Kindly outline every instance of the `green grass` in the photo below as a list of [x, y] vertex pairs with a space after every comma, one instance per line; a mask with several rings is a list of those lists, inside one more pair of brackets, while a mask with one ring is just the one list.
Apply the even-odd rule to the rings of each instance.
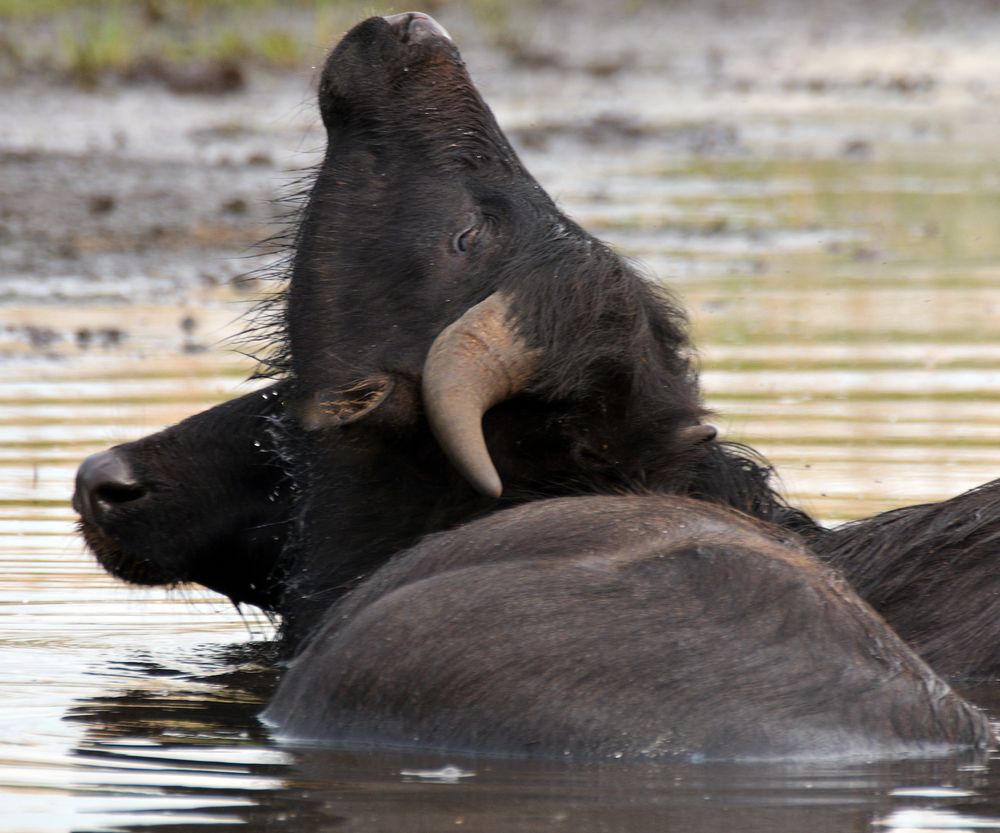
[[[276, 69], [315, 67], [332, 44], [354, 23], [366, 17], [406, 11], [415, 7], [447, 17], [449, 6], [470, 14], [482, 32], [505, 52], [519, 53], [523, 33], [531, 30], [537, 13], [548, 6], [541, 0], [422, 0], [418, 3], [383, 0], [0, 0], [0, 79], [26, 72], [58, 77], [85, 87], [116, 79], [140, 76], [151, 66], [176, 65], [197, 69], [199, 64], [220, 61]], [[627, 0], [632, 8], [667, 0]], [[694, 3], [698, 0], [669, 0]]]
[[[216, 61], [275, 69], [312, 67], [347, 28], [367, 16], [408, 10], [413, 4], [366, 0], [0, 0], [0, 75], [27, 72], [51, 75], [85, 86], [93, 86], [106, 79], [126, 78], [149, 66], [180, 65], [190, 68]], [[498, 14], [496, 0], [473, 0], [472, 11], [491, 25]], [[439, 0], [417, 4], [433, 11], [447, 4]]]
[[355, 10], [367, 8], [377, 9], [381, 4], [372, 0], [0, 0], [0, 16], [16, 20], [40, 20], [71, 12], [81, 11], [106, 13], [127, 11], [136, 13], [152, 22], [182, 19], [194, 22], [209, 14], [228, 13], [244, 13], [265, 10], [278, 10], [290, 7], [309, 10], [335, 7], [350, 7]]

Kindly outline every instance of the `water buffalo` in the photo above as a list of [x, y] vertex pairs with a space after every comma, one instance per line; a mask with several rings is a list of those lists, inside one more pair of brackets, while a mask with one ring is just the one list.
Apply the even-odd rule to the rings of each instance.
[[286, 672], [263, 717], [285, 737], [548, 756], [654, 758], [863, 757], [941, 752], [953, 746], [986, 747], [991, 733], [985, 717], [957, 697], [839, 578], [778, 529], [702, 502], [673, 497], [595, 497], [544, 499], [429, 537], [392, 560], [329, 610], [322, 627]]
[[[320, 81], [320, 106], [330, 143], [300, 223], [288, 301], [286, 346], [291, 359], [283, 412], [274, 420], [276, 443], [299, 492], [289, 539], [282, 555], [283, 593], [278, 603], [291, 647], [324, 657], [344, 620], [331, 605], [356, 583], [427, 533], [459, 525], [504, 506], [556, 495], [631, 493], [636, 506], [667, 508], [672, 499], [635, 493], [678, 493], [721, 498], [743, 492], [754, 466], [733, 463], [705, 425], [683, 317], [676, 305], [609, 249], [568, 220], [525, 172], [471, 83], [453, 44], [440, 27], [422, 14], [369, 19], [353, 29], [330, 56]], [[684, 617], [682, 599], [666, 592], [672, 583], [700, 590], [705, 633], [729, 648], [713, 655], [715, 663], [779, 644], [796, 658], [795, 675], [808, 682], [790, 689], [787, 670], [769, 663], [758, 665], [749, 687], [769, 692], [770, 703], [742, 712], [763, 729], [738, 733], [722, 711], [679, 713], [693, 706], [681, 695], [668, 701], [676, 713], [665, 725], [662, 710], [642, 718], [679, 731], [679, 740], [662, 739], [663, 756], [688, 751], [723, 756], [825, 754], [842, 742], [881, 753], [986, 743], [986, 721], [957, 698], [860, 602], [825, 578], [802, 552], [749, 525], [730, 510], [679, 501], [675, 514], [690, 516], [701, 551], [681, 520], [658, 536], [647, 526], [639, 541], [651, 555], [624, 584], [588, 584], [596, 598], [625, 589], [615, 613], [578, 604], [582, 586], [550, 568], [551, 595], [535, 594], [538, 548], [513, 544], [490, 553], [515, 560], [514, 586], [500, 588], [503, 564], [476, 566], [466, 590], [451, 572], [399, 588], [413, 606], [425, 605], [428, 638], [451, 636], [474, 652], [481, 637], [469, 631], [481, 610], [489, 586], [509, 601], [523, 584], [545, 609], [570, 611], [580, 642], [599, 643], [603, 632], [634, 618], [633, 642], [617, 634], [613, 644], [633, 657], [632, 687], [658, 686], [663, 672], [649, 665], [654, 655], [681, 662], [669, 632], [651, 634], [640, 576], [662, 592], [666, 611]], [[269, 715], [293, 732], [298, 724], [323, 735], [328, 703], [349, 704], [333, 678], [302, 676], [302, 659], [288, 678], [311, 688], [311, 706], [285, 710], [281, 694]], [[549, 753], [579, 730], [579, 754], [612, 752], [602, 741], [624, 718], [612, 699], [605, 709], [580, 691], [584, 720], [540, 747]], [[631, 536], [625, 521], [594, 528], [592, 573], [600, 575], [629, 557], [612, 543]], [[547, 644], [531, 618], [519, 617], [497, 632], [539, 660], [575, 635]], [[576, 497], [524, 529], [531, 541], [542, 527], [574, 529], [576, 508], [591, 499]], [[386, 696], [406, 683], [391, 673], [414, 649], [413, 636], [385, 645]], [[728, 600], [745, 592], [762, 604], [760, 625], [744, 628]], [[430, 540], [472, 550], [489, 519]], [[732, 678], [717, 670], [709, 686], [728, 715], [745, 695], [726, 693]], [[469, 618], [436, 619], [442, 585]], [[553, 556], [553, 565], [576, 565], [589, 554], [569, 542]], [[480, 734], [486, 746], [522, 745], [508, 723], [499, 735]], [[427, 701], [427, 725], [448, 721], [447, 703]], [[509, 683], [500, 667], [480, 679], [501, 689]], [[697, 662], [689, 655], [684, 678], [696, 692]], [[429, 743], [462, 744], [460, 737], [430, 733]], [[647, 733], [642, 746], [622, 746], [623, 754], [638, 755], [653, 739]], [[354, 600], [379, 581], [378, 572], [359, 585]], [[751, 592], [772, 578], [778, 596]], [[508, 678], [513, 692], [535, 665]], [[572, 677], [556, 702], [574, 701]], [[612, 517], [613, 498], [593, 498]], [[840, 657], [839, 676], [832, 676], [828, 656]], [[457, 731], [460, 736], [476, 724], [473, 712]], [[707, 608], [720, 595], [722, 618]], [[784, 595], [795, 617], [783, 614]], [[686, 619], [688, 633], [703, 625]]]
[[[279, 386], [214, 407], [164, 431], [94, 456], [80, 468], [74, 500], [85, 541], [108, 571], [127, 582], [170, 585], [195, 580], [239, 602], [252, 603], [269, 612], [277, 612], [283, 588], [282, 553], [294, 507], [294, 491], [275, 459], [272, 419], [281, 402]], [[940, 674], [970, 677], [1000, 677], [1000, 640], [990, 636], [997, 613], [994, 600], [1000, 594], [993, 562], [1000, 537], [1000, 479], [945, 501], [897, 509], [823, 531], [804, 520], [802, 513], [786, 509], [767, 477], [768, 469], [736, 446], [714, 442], [733, 474], [725, 497], [745, 513], [777, 523], [802, 535], [817, 556], [840, 571], [856, 591]], [[225, 502], [215, 502], [215, 484], [224, 484]], [[105, 459], [118, 459], [113, 466], [100, 464]]]

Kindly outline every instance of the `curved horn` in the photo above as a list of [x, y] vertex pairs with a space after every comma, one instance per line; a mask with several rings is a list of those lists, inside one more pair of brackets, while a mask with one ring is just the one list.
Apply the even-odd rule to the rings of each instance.
[[508, 324], [508, 302], [502, 294], [495, 293], [467, 311], [464, 315], [441, 332], [433, 342], [424, 365], [422, 386], [424, 405], [432, 432], [451, 462], [477, 490], [489, 496], [498, 497], [502, 494], [502, 484], [487, 450], [482, 429], [482, 416], [493, 406], [512, 397], [528, 385], [537, 366], [540, 351], [529, 349]]

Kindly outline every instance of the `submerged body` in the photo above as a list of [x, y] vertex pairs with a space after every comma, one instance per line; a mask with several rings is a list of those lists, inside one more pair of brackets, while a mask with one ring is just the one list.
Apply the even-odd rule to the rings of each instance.
[[986, 747], [992, 734], [984, 716], [952, 692], [837, 576], [775, 530], [727, 510], [682, 498], [624, 496], [537, 501], [429, 538], [377, 571], [328, 612], [322, 627], [287, 671], [265, 715], [283, 737], [540, 756], [716, 759], [862, 757], [941, 753], [959, 747]]

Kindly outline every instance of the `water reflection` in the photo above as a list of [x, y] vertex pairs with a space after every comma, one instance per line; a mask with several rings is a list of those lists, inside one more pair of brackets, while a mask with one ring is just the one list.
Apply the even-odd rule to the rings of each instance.
[[84, 734], [71, 750], [76, 776], [72, 788], [80, 799], [77, 811], [98, 829], [137, 829], [169, 819], [183, 828], [245, 819], [242, 811], [259, 806], [255, 794], [280, 790], [288, 755], [270, 747], [254, 716], [276, 680], [271, 643], [253, 643], [248, 645], [199, 647], [196, 653], [182, 653], [164, 663], [147, 651], [135, 652], [92, 672], [101, 682], [116, 680], [99, 695], [80, 699], [63, 719], [84, 726]]
[[208, 825], [249, 829], [432, 831], [455, 828], [501, 832], [565, 829], [585, 833], [613, 830], [658, 832], [665, 830], [840, 833], [865, 830], [970, 829], [1000, 825], [1000, 805], [990, 784], [988, 761], [973, 755], [953, 759], [842, 765], [820, 764], [602, 764], [586, 765], [418, 753], [277, 746], [253, 717], [275, 679], [270, 645], [203, 648], [164, 664], [143, 651], [98, 673], [115, 679], [99, 695], [78, 699], [66, 719], [84, 725], [84, 734], [72, 751], [75, 772], [68, 786], [77, 796], [79, 816], [73, 829], [135, 831], [150, 829], [189, 831]]

